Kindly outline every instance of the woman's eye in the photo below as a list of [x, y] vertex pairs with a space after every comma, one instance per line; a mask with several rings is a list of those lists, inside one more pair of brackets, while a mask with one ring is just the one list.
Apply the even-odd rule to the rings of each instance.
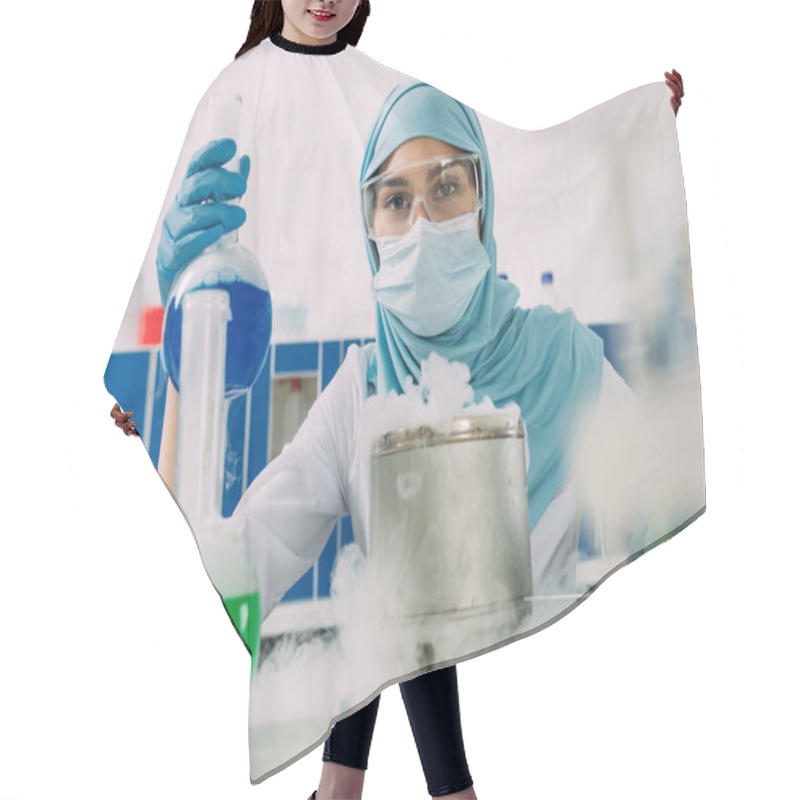
[[437, 199], [445, 199], [451, 197], [459, 191], [459, 183], [454, 180], [443, 180], [436, 186], [436, 195]]
[[385, 210], [393, 212], [398, 212], [403, 210], [408, 207], [408, 202], [406, 197], [401, 194], [392, 194], [383, 201], [382, 205]]

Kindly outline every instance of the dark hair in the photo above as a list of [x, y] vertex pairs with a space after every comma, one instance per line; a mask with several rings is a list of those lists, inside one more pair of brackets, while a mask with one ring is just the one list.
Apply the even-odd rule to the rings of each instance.
[[[254, 0], [251, 16], [250, 27], [245, 41], [236, 54], [236, 58], [253, 48], [265, 39], [283, 30], [284, 17], [281, 3], [277, 0]], [[337, 39], [346, 40], [348, 44], [354, 46], [358, 43], [370, 12], [370, 0], [361, 0], [353, 18], [338, 34]]]

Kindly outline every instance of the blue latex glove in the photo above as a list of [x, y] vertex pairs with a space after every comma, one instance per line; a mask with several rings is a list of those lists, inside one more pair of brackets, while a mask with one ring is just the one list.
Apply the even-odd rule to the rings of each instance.
[[227, 138], [209, 142], [194, 154], [175, 200], [165, 217], [157, 250], [156, 264], [162, 305], [166, 304], [172, 284], [185, 266], [208, 246], [220, 239], [222, 235], [240, 227], [246, 219], [246, 213], [241, 207], [227, 204], [223, 201], [241, 197], [246, 191], [250, 165], [249, 157], [243, 156], [240, 160], [238, 173], [227, 170], [221, 167], [233, 158], [237, 150], [235, 140]]

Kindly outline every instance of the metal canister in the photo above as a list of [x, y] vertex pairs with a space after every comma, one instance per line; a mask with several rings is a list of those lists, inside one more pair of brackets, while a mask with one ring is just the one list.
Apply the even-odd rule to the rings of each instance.
[[523, 422], [517, 415], [499, 414], [460, 417], [437, 429], [428, 426], [395, 430], [380, 438], [371, 450], [369, 560], [393, 616], [409, 620], [473, 618], [489, 614], [505, 614], [512, 626], [532, 589]]

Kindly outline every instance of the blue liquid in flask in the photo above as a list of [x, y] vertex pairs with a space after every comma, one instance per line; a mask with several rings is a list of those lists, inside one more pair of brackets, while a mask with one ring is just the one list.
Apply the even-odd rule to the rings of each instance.
[[[220, 279], [215, 282], [205, 283], [186, 292], [202, 291], [208, 289], [221, 289], [228, 292], [231, 316], [227, 329], [225, 379], [225, 398], [230, 399], [239, 396], [252, 386], [265, 362], [272, 330], [271, 293], [237, 277], [230, 281]], [[170, 298], [165, 317], [162, 344], [165, 370], [179, 392], [179, 386], [182, 322], [183, 318], [181, 301], [185, 292]]]

